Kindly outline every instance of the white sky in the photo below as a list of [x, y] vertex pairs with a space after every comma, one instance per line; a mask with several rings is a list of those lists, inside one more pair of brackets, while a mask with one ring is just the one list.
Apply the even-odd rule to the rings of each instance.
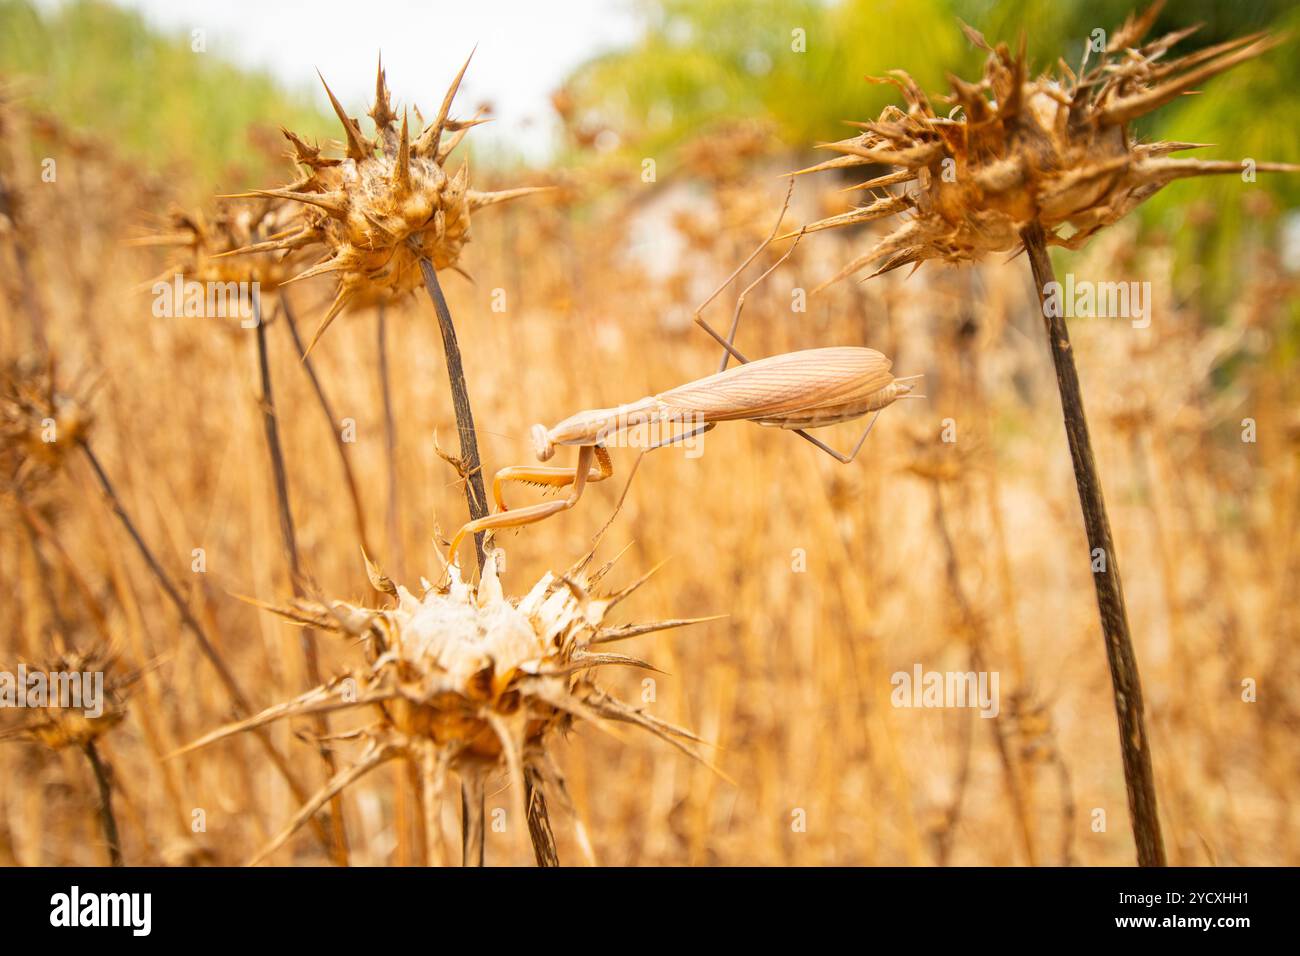
[[418, 104], [426, 118], [433, 116], [451, 79], [474, 45], [479, 45], [458, 97], [454, 115], [468, 115], [479, 102], [490, 101], [495, 120], [474, 134], [479, 143], [502, 137], [532, 158], [543, 158], [551, 144], [555, 126], [548, 96], [574, 66], [595, 55], [633, 40], [637, 32], [632, 0], [277, 0], [115, 0], [120, 5], [140, 11], [153, 24], [165, 30], [206, 30], [207, 51], [243, 65], [269, 69], [287, 88], [310, 89], [328, 114], [329, 104], [314, 71], [318, 68], [351, 115], [359, 115], [372, 98], [377, 55], [381, 50], [395, 106]]

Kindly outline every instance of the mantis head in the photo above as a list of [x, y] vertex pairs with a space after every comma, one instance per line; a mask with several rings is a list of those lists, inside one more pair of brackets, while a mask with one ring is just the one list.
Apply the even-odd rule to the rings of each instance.
[[531, 436], [536, 456], [539, 461], [547, 461], [554, 455], [555, 449], [554, 444], [551, 440], [548, 431], [544, 425], [536, 424], [531, 428]]

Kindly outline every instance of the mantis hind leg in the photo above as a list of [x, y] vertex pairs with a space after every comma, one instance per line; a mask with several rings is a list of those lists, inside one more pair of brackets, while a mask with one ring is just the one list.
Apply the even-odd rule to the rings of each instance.
[[719, 373], [726, 370], [731, 359], [735, 359], [743, 364], [749, 361], [734, 345], [742, 312], [748, 295], [788, 259], [798, 245], [804, 233], [803, 229], [799, 230], [789, 249], [756, 279], [742, 290], [737, 299], [728, 335], [726, 339], [704, 320], [701, 312], [717, 297], [775, 240], [789, 205], [794, 183], [792, 178], [780, 213], [771, 233], [737, 269], [695, 310], [693, 321], [725, 349], [718, 368]]
[[[516, 474], [494, 479], [494, 490], [501, 508], [497, 513], [468, 522], [457, 531], [448, 549], [448, 563], [454, 565], [460, 544], [467, 536], [490, 530], [509, 527], [519, 527], [538, 522], [554, 514], [570, 509], [577, 503], [587, 483], [610, 477], [613, 472], [612, 463], [607, 450], [599, 446], [581, 446], [576, 468], [532, 468], [502, 469]], [[562, 499], [537, 504], [513, 510], [506, 510], [500, 501], [498, 480], [532, 481], [557, 487], [572, 485], [570, 493]], [[538, 478], [519, 477], [524, 473], [544, 473]]]
[[[742, 311], [749, 293], [765, 280], [791, 256], [806, 231], [801, 228], [794, 236], [794, 241], [785, 253], [756, 279], [742, 290], [737, 299], [728, 335], [724, 337], [703, 318], [702, 311], [715, 299], [775, 240], [788, 207], [793, 187], [793, 177], [778, 219], [767, 239], [695, 310], [693, 321], [721, 346], [724, 351], [718, 369], [719, 373], [725, 371], [732, 357], [743, 365], [751, 361], [733, 345], [738, 332]], [[844, 464], [851, 463], [861, 450], [879, 415], [878, 410], [851, 452], [847, 454], [838, 451], [802, 429], [794, 430], [796, 434]], [[651, 447], [657, 447], [697, 434], [701, 430], [697, 430]]]
[[880, 415], [880, 410], [877, 410], [868, 425], [851, 452], [847, 454], [841, 453], [802, 429], [796, 429], [795, 433], [844, 464], [849, 464], [856, 458]]
[[774, 272], [792, 255], [803, 236], [804, 230], [800, 229], [789, 249], [771, 266], [741, 292], [737, 299], [727, 339], [723, 340], [706, 324], [701, 316], [697, 315], [696, 320], [708, 332], [723, 345], [724, 353], [719, 364], [718, 372], [725, 371], [732, 357], [745, 364], [748, 360], [733, 346], [738, 330], [742, 312], [748, 295]]

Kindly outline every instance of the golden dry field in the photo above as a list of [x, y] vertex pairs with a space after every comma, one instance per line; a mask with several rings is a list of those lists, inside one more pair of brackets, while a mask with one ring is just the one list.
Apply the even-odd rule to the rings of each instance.
[[[783, 144], [757, 116], [712, 125], [657, 165], [587, 148], [577, 119], [566, 130], [582, 162], [462, 166], [476, 104], [424, 89], [341, 102], [327, 137], [271, 142], [272, 161], [195, 190], [139, 162], [91, 125], [68, 123], [32, 99], [17, 76], [0, 85], [0, 654], [11, 697], [0, 711], [0, 866], [460, 864], [464, 812], [489, 865], [1131, 865], [1137, 861], [1124, 759], [1149, 760], [1164, 859], [1171, 865], [1297, 865], [1300, 767], [1300, 425], [1296, 262], [1282, 250], [1288, 210], [1266, 187], [1268, 154], [1248, 179], [1234, 144], [1165, 153], [1127, 125], [1177, 81], [1212, 90], [1239, 61], [1293, 57], [1296, 42], [1247, 41], [1168, 72], [1175, 55], [1113, 25], [1109, 100], [1082, 86], [1077, 46], [1017, 73], [1018, 53], [944, 21], [973, 57], [951, 67], [973, 86], [928, 110], [904, 81], [855, 128], [826, 129], [838, 152]], [[468, 519], [463, 446], [438, 316], [420, 262], [432, 262], [456, 333], [487, 493], [499, 468], [538, 465], [531, 426], [636, 401], [716, 373], [723, 350], [691, 317], [755, 250], [758, 256], [701, 314], [725, 335], [746, 286], [735, 345], [749, 360], [835, 345], [878, 349], [913, 391], [884, 408], [856, 459], [845, 465], [718, 391], [705, 408], [737, 410], [706, 435], [644, 455], [627, 433], [605, 435], [614, 473], [543, 522], [492, 530], [486, 571], [468, 541], [449, 571], [446, 544]], [[1076, 245], [1051, 252], [1064, 292], [1118, 282], [1133, 293], [1121, 314], [1065, 318], [1114, 548], [1099, 557], [1086, 533], [1037, 283], [1022, 245], [1032, 231]], [[1097, 595], [1120, 570], [1144, 718], [1120, 726]], [[24, 671], [103, 675], [102, 714], [18, 704], [12, 679]], [[1236, 224], [1228, 302], [1179, 257], [1182, 240], [1215, 233], [1229, 214]], [[259, 314], [211, 315], [213, 283], [258, 282]], [[778, 400], [782, 415], [826, 398], [825, 369], [809, 365]], [[963, 704], [910, 686], [930, 673], [991, 694]], [[1164, 183], [1180, 227], [1143, 221], [1132, 207]], [[509, 507], [564, 500], [570, 488], [506, 484]], [[910, 223], [913, 238], [843, 279], [842, 268]], [[853, 449], [870, 416], [815, 430], [834, 449]], [[205, 743], [218, 728], [293, 700], [283, 718]], [[560, 443], [546, 466], [572, 467], [585, 452]], [[765, 247], [793, 181], [781, 236]], [[211, 258], [260, 241], [274, 251]], [[1182, 56], [1205, 48], [1194, 35], [1173, 47]], [[332, 270], [282, 285], [318, 262]], [[897, 215], [852, 214], [875, 202]], [[787, 178], [837, 155], [830, 169]]]

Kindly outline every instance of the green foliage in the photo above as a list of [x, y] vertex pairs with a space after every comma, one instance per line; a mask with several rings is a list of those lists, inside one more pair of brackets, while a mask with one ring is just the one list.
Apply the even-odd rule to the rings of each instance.
[[[1086, 42], [1098, 28], [1110, 36], [1130, 14], [1146, 11], [1151, 0], [1017, 0], [1009, 3], [996, 0], [951, 0], [954, 13], [981, 30], [989, 40], [1017, 41], [1024, 32], [1032, 62], [1040, 68], [1051, 67], [1060, 56], [1072, 67], [1078, 67]], [[1163, 7], [1148, 36], [1155, 37], [1199, 23], [1202, 28], [1184, 44], [1199, 46], [1210, 45], [1275, 26], [1294, 5], [1288, 0], [1253, 0], [1243, 3], [1220, 0], [1176, 0]]]
[[[841, 120], [874, 117], [886, 103], [899, 101], [894, 90], [863, 81], [895, 69], [907, 69], [924, 89], [944, 93], [948, 73], [976, 76], [981, 59], [957, 29], [959, 18], [980, 29], [991, 42], [1018, 43], [1023, 33], [1033, 66], [1053, 70], [1059, 58], [1077, 67], [1088, 39], [1099, 29], [1109, 34], [1142, 5], [1126, 0], [831, 0], [640, 0], [645, 32], [633, 47], [593, 59], [574, 72], [568, 84], [586, 118], [600, 121], [638, 149], [670, 146], [725, 118], [762, 116], [776, 121], [781, 141], [796, 147], [845, 135]], [[1185, 0], [1164, 8], [1151, 32], [1151, 37], [1199, 22], [1203, 28], [1182, 45], [1187, 50], [1261, 30], [1281, 31], [1296, 24], [1297, 13], [1286, 0], [1233, 4], [1204, 0]], [[1300, 62], [1282, 49], [1269, 58], [1269, 65], [1243, 67], [1209, 85], [1217, 114], [1231, 113], [1230, 100], [1239, 98], [1247, 77], [1266, 80], [1263, 88], [1250, 87], [1252, 102], [1265, 109], [1295, 105], [1300, 84]], [[1270, 125], [1259, 110], [1234, 117], [1234, 123], [1266, 131]], [[1156, 122], [1163, 136], [1186, 106], [1167, 107]], [[793, 51], [794, 30], [803, 30], [806, 52]], [[1231, 85], [1235, 93], [1216, 92]]]
[[312, 136], [329, 134], [330, 123], [313, 108], [308, 97], [286, 95], [269, 76], [233, 66], [211, 52], [193, 53], [189, 35], [158, 35], [136, 14], [97, 0], [83, 0], [43, 10], [30, 0], [0, 0], [0, 75], [15, 82], [26, 103], [48, 111], [75, 130], [96, 136], [154, 171], [180, 169], [195, 181], [195, 189], [241, 188], [286, 176], [285, 163], [276, 157], [281, 145], [257, 146], [249, 136], [250, 124], [262, 124], [264, 144], [274, 144], [279, 124]]
[[842, 121], [874, 116], [884, 105], [897, 100], [897, 90], [865, 81], [904, 64], [923, 87], [941, 89], [945, 70], [975, 62], [944, 0], [882, 0], [878, 2], [829, 4], [812, 0], [665, 0], [644, 3], [645, 34], [634, 47], [595, 59], [577, 70], [568, 83], [583, 116], [617, 132], [626, 148], [645, 154], [669, 149], [703, 127], [722, 119], [762, 117], [774, 121], [783, 143], [800, 148], [850, 135]]
[[[1300, 207], [1300, 175], [1259, 172], [1252, 184], [1236, 174], [1169, 186], [1149, 203], [1146, 221], [1162, 225], [1175, 236], [1181, 265], [1198, 269], [1206, 278], [1205, 292], [1216, 302], [1228, 302], [1243, 271], [1244, 258], [1260, 243], [1274, 244], [1280, 224], [1279, 209]], [[1190, 154], [1209, 159], [1270, 161], [1300, 164], [1300, 130], [1291, 119], [1296, 113], [1296, 90], [1300, 82], [1300, 70], [1293, 41], [1212, 81], [1201, 96], [1185, 97], [1182, 106], [1160, 129], [1162, 137], [1214, 144]], [[1294, 9], [1270, 29], [1295, 35], [1300, 28], [1300, 8]], [[1188, 217], [1198, 216], [1202, 225], [1193, 228]]]

